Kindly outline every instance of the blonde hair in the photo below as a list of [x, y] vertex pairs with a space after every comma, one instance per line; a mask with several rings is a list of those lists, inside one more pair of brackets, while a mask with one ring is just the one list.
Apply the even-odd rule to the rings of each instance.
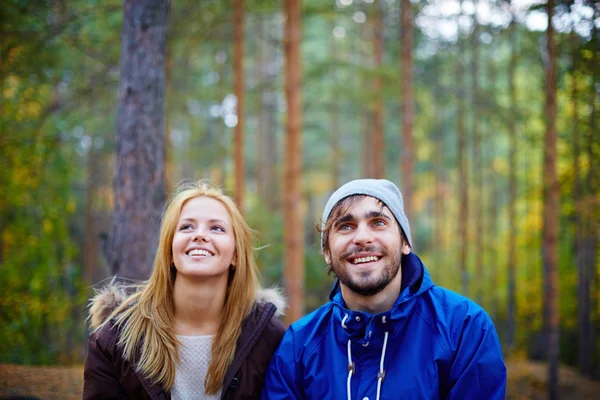
[[174, 323], [173, 288], [176, 272], [171, 266], [172, 254], [172, 242], [182, 207], [191, 199], [204, 196], [218, 200], [225, 206], [231, 218], [235, 243], [236, 265], [235, 271], [230, 271], [230, 277], [223, 310], [222, 321], [212, 345], [212, 357], [204, 384], [206, 393], [215, 395], [221, 387], [227, 370], [233, 359], [238, 338], [241, 334], [242, 322], [251, 310], [259, 285], [251, 238], [252, 232], [233, 200], [217, 188], [205, 181], [200, 181], [190, 184], [184, 184], [174, 193], [163, 214], [159, 244], [150, 278], [140, 290], [122, 303], [98, 329], [114, 318], [120, 330], [118, 344], [122, 349], [124, 358], [136, 366], [137, 370], [154, 383], [162, 385], [164, 389], [171, 390], [174, 383], [176, 365], [179, 361], [178, 342], [174, 334]]

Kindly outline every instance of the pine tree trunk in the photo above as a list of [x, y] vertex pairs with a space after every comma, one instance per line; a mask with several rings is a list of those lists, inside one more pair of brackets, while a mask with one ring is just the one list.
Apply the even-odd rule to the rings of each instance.
[[[331, 169], [332, 173], [331, 180], [331, 190], [334, 191], [340, 186], [341, 176], [341, 160], [339, 118], [340, 109], [339, 98], [335, 93], [338, 93], [338, 79], [337, 68], [332, 69], [332, 76], [333, 92], [331, 108], [331, 163], [332, 161]], [[332, 57], [337, 64], [338, 60], [338, 51], [336, 41], [336, 37], [332, 35], [331, 38], [331, 53]]]
[[[597, 267], [597, 255], [600, 227], [599, 215], [597, 211], [599, 195], [598, 190], [600, 186], [600, 168], [597, 161], [600, 157], [597, 151], [598, 139], [597, 112], [597, 105], [598, 97], [597, 90], [600, 72], [597, 67], [600, 40], [597, 26], [593, 23], [592, 30], [592, 46], [594, 47], [590, 61], [592, 80], [590, 87], [590, 119], [587, 140], [587, 159], [596, 161], [591, 162], [586, 179], [586, 185], [588, 189], [582, 208], [584, 213], [584, 221], [582, 246], [584, 250], [583, 264], [584, 272], [589, 281], [589, 303], [597, 305], [593, 309], [590, 305], [589, 315], [590, 323], [589, 339], [590, 357], [583, 373], [589, 376], [593, 376], [598, 373], [593, 369], [600, 361], [600, 352], [596, 347], [596, 327], [600, 321], [600, 280]], [[596, 21], [600, 15], [600, 8], [596, 7], [592, 20]]]
[[94, 212], [94, 201], [96, 198], [96, 192], [98, 176], [97, 165], [97, 155], [93, 145], [89, 149], [88, 155], [87, 170], [86, 197], [86, 203], [85, 216], [86, 222], [85, 237], [85, 260], [84, 279], [87, 285], [92, 285], [94, 282], [94, 277], [97, 269], [98, 237]]
[[[468, 248], [468, 177], [467, 144], [467, 135], [465, 123], [466, 115], [464, 82], [463, 45], [463, 40], [460, 36], [459, 30], [457, 63], [456, 68], [457, 122], [459, 180], [458, 184], [459, 192], [459, 213], [457, 227], [458, 225], [459, 249], [459, 260], [458, 264], [461, 271], [461, 291], [463, 295], [468, 296], [469, 276], [467, 264]], [[462, 1], [459, 2], [462, 10]]]
[[516, 225], [516, 211], [517, 179], [516, 175], [517, 165], [517, 138], [516, 123], [515, 119], [517, 115], [517, 97], [515, 83], [517, 60], [516, 25], [515, 17], [513, 14], [510, 26], [510, 40], [511, 54], [508, 72], [509, 98], [510, 105], [509, 132], [509, 136], [510, 148], [509, 153], [508, 222], [509, 226], [508, 249], [508, 300], [507, 323], [507, 346], [511, 351], [515, 344], [516, 318], [516, 239], [517, 232]]
[[558, 271], [557, 260], [558, 256], [557, 239], [559, 212], [559, 192], [557, 176], [557, 148], [556, 115], [556, 50], [554, 40], [554, 29], [552, 23], [552, 17], [554, 10], [554, 0], [549, 0], [547, 4], [548, 21], [547, 38], [546, 89], [546, 128], [544, 140], [543, 213], [542, 251], [544, 275], [544, 293], [548, 357], [549, 373], [548, 395], [550, 400], [558, 399], [559, 335], [558, 289]]
[[165, 69], [168, 2], [157, 0], [125, 0], [123, 17], [118, 116], [116, 142], [115, 207], [110, 238], [110, 266], [113, 274], [136, 280], [147, 279], [152, 268], [154, 255], [157, 247], [161, 213], [165, 199], [165, 169], [164, 114]]
[[384, 114], [384, 109], [381, 91], [382, 90], [381, 73], [380, 69], [383, 61], [383, 49], [384, 45], [383, 41], [382, 4], [382, 0], [376, 0], [374, 3], [374, 11], [372, 28], [373, 32], [373, 46], [376, 75], [374, 81], [374, 92], [375, 100], [373, 114], [373, 127], [372, 131], [373, 151], [372, 155], [373, 173], [373, 178], [383, 178], [385, 174], [385, 167], [386, 153], [384, 143]]
[[[473, 19], [474, 26], [471, 37], [472, 60], [471, 64], [472, 100], [472, 105], [471, 109], [472, 115], [473, 153], [473, 196], [472, 200], [473, 204], [475, 243], [475, 299], [481, 305], [483, 305], [483, 253], [484, 255], [483, 240], [484, 233], [483, 226], [483, 190], [482, 167], [482, 147], [481, 120], [479, 114], [479, 35], [479, 26], [475, 17]], [[475, 16], [477, 13], [477, 1], [474, 2], [475, 12]]]
[[303, 298], [304, 276], [303, 256], [304, 252], [304, 235], [301, 199], [302, 148], [301, 144], [302, 126], [302, 85], [300, 43], [302, 39], [301, 0], [284, 0], [284, 10], [286, 18], [284, 37], [285, 59], [285, 92], [287, 107], [284, 177], [284, 201], [283, 205], [284, 219], [284, 247], [285, 251], [284, 282], [286, 291], [289, 297], [289, 310], [286, 316], [286, 323], [291, 323], [303, 316]]
[[413, 82], [413, 64], [412, 49], [413, 45], [412, 6], [410, 0], [401, 0], [402, 63], [402, 89], [401, 93], [403, 130], [402, 131], [403, 144], [402, 149], [402, 163], [401, 178], [403, 190], [403, 197], [405, 210], [407, 215], [411, 216], [412, 207], [414, 154], [413, 145], [413, 125], [414, 105]]
[[[360, 123], [361, 151], [361, 174], [363, 178], [373, 178], [373, 160], [374, 154], [372, 137], [370, 137], [372, 121], [370, 108], [360, 104], [359, 109], [361, 124]], [[359, 46], [360, 60], [362, 60], [362, 68], [366, 70], [369, 67], [366, 65], [368, 58], [368, 54], [364, 49], [368, 39], [368, 32], [366, 24], [360, 24], [360, 37], [361, 37]], [[369, 92], [366, 84], [367, 79], [361, 79], [359, 84], [360, 86], [360, 92], [365, 93]], [[368, 13], [369, 10], [365, 7], [365, 13]]]
[[255, 77], [255, 88], [261, 88], [256, 94], [255, 114], [257, 119], [257, 125], [255, 133], [256, 142], [255, 145], [255, 159], [256, 177], [257, 193], [262, 202], [265, 202], [268, 195], [265, 191], [265, 184], [266, 178], [265, 169], [265, 123], [264, 100], [264, 92], [262, 84], [265, 78], [264, 74], [265, 68], [264, 29], [262, 18], [256, 21], [256, 58], [254, 71]]
[[233, 8], [234, 30], [234, 50], [233, 54], [234, 74], [234, 90], [237, 101], [237, 116], [238, 120], [235, 129], [234, 145], [235, 183], [234, 197], [242, 213], [244, 209], [243, 205], [245, 188], [245, 168], [244, 145], [245, 106], [244, 79], [244, 70], [243, 66], [244, 52], [244, 0], [234, 0]]

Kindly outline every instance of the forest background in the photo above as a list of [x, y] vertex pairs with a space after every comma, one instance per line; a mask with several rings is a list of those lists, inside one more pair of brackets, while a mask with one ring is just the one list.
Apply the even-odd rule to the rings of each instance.
[[[414, 238], [414, 251], [423, 259], [436, 283], [471, 297], [493, 317], [507, 355], [554, 361], [577, 367], [583, 375], [600, 378], [600, 263], [598, 259], [600, 228], [600, 138], [597, 119], [600, 88], [600, 6], [593, 1], [391, 0], [284, 1], [258, 0], [153, 2], [77, 0], [28, 1], [2, 0], [0, 19], [1, 124], [0, 149], [0, 362], [43, 365], [81, 363], [85, 355], [87, 299], [114, 274], [131, 279], [147, 279], [153, 255], [159, 216], [168, 194], [183, 180], [210, 179], [237, 199], [256, 234], [258, 264], [265, 284], [283, 286], [292, 301], [287, 323], [325, 303], [332, 282], [320, 252], [316, 226], [328, 195], [343, 182], [360, 177], [385, 177], [402, 187]], [[150, 32], [146, 57], [124, 59], [136, 42], [128, 25]], [[117, 207], [125, 180], [136, 188], [134, 202], [147, 208], [138, 215]], [[133, 88], [146, 78], [155, 83], [134, 108], [128, 103], [122, 86], [129, 81]], [[123, 148], [146, 147], [145, 158], [124, 172]], [[144, 223], [130, 237], [125, 224]]]

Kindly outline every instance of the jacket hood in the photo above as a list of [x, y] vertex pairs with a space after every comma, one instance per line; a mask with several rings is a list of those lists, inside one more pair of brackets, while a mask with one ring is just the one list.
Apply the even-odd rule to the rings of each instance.
[[[100, 326], [111, 314], [114, 310], [126, 300], [129, 296], [124, 285], [116, 283], [113, 279], [111, 283], [95, 291], [95, 295], [90, 299], [89, 314], [88, 318], [91, 330], [93, 330]], [[259, 288], [255, 297], [255, 302], [260, 304], [263, 303], [272, 303], [276, 308], [275, 316], [279, 317], [285, 314], [287, 305], [287, 301], [280, 289], [275, 287], [269, 288], [263, 288]]]
[[332, 320], [337, 327], [343, 328], [337, 338], [344, 345], [349, 338], [366, 346], [368, 343], [381, 342], [385, 332], [399, 331], [405, 329], [407, 320], [415, 306], [419, 297], [434, 287], [433, 283], [425, 267], [419, 257], [412, 253], [403, 256], [401, 262], [402, 283], [400, 293], [391, 309], [375, 315], [366, 312], [349, 310], [342, 296], [339, 280], [334, 286], [330, 295], [330, 299], [332, 306]]

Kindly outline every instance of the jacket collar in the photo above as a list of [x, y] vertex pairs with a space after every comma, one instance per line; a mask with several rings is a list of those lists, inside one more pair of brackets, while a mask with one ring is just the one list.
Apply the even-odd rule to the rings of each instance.
[[409, 316], [415, 304], [415, 299], [423, 293], [431, 289], [434, 285], [428, 272], [419, 257], [412, 252], [403, 256], [401, 260], [401, 267], [402, 281], [400, 293], [393, 306], [390, 310], [375, 315], [365, 312], [348, 310], [342, 296], [339, 280], [337, 280], [329, 296], [330, 301], [333, 305], [333, 323], [342, 327], [352, 339], [356, 340], [364, 345], [378, 336], [377, 333], [396, 330], [400, 326], [399, 322]]

